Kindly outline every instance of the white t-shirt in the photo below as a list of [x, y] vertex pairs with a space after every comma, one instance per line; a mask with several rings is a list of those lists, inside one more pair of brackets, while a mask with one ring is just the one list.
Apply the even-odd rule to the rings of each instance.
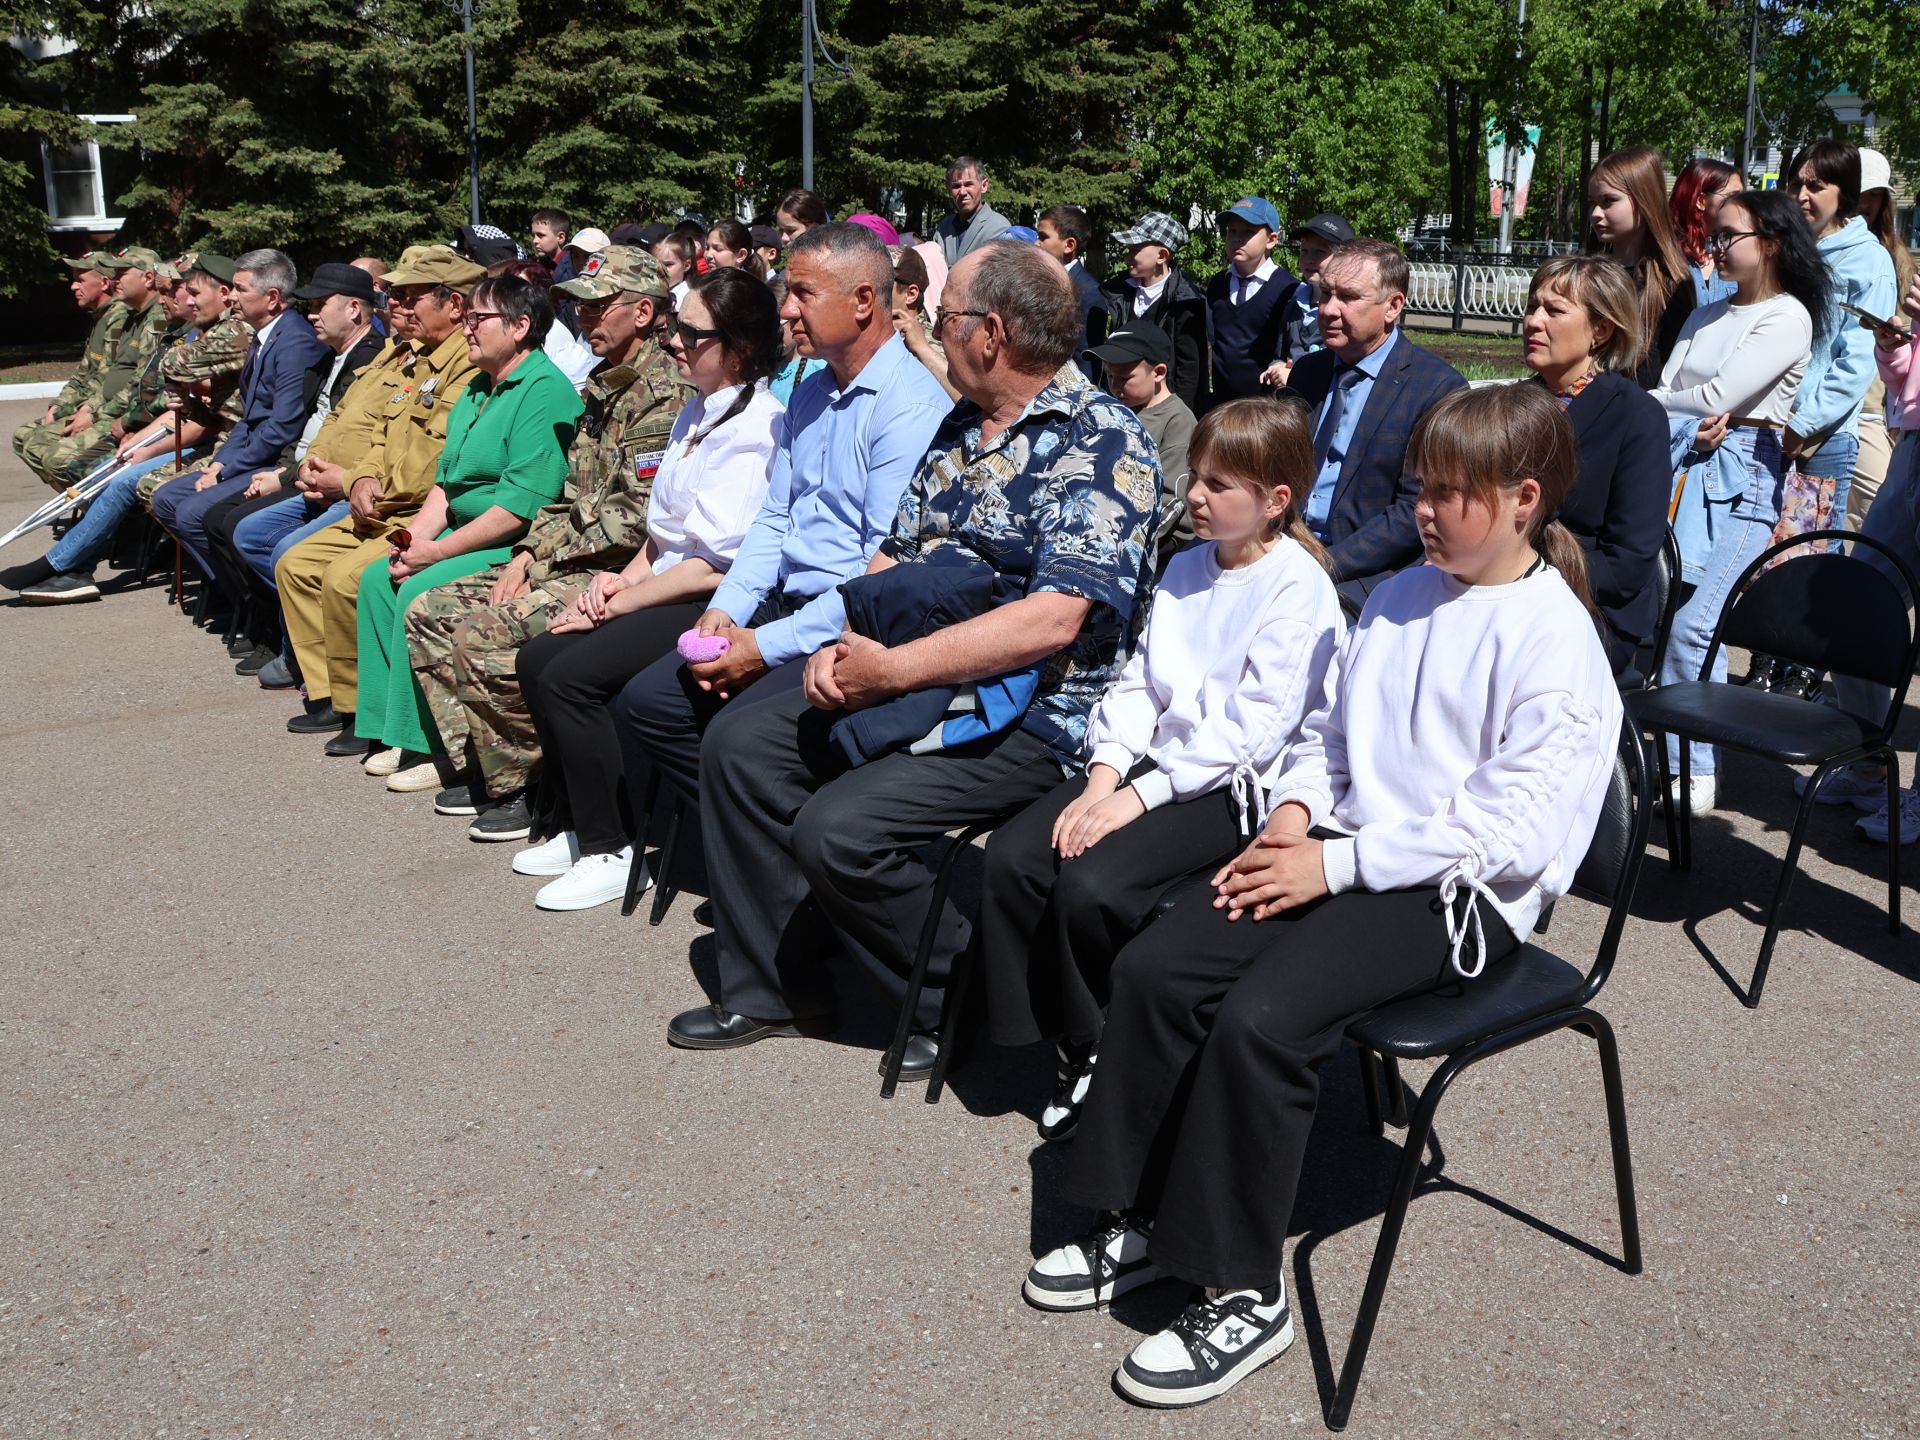
[[577, 391], [582, 390], [588, 376], [600, 361], [589, 344], [556, 320], [550, 328], [542, 347], [547, 356], [562, 372]]
[[1694, 310], [1685, 321], [1652, 395], [1671, 415], [1730, 415], [1787, 424], [1810, 354], [1814, 326], [1805, 307], [1791, 295], [1780, 294], [1746, 306], [1724, 299]]
[[1506, 586], [1468, 586], [1432, 565], [1398, 573], [1375, 589], [1337, 658], [1333, 702], [1308, 718], [1292, 757], [1272, 788], [1273, 807], [1294, 800], [1307, 807], [1312, 821], [1349, 836], [1323, 845], [1323, 868], [1330, 891], [1385, 891], [1437, 885], [1449, 905], [1458, 889], [1470, 892], [1466, 915], [1454, 935], [1453, 964], [1464, 975], [1478, 974], [1484, 950], [1469, 965], [1461, 955], [1478, 901], [1489, 902], [1522, 941], [1530, 934], [1545, 903], [1565, 893], [1595, 834], [1621, 735], [1622, 704], [1593, 620], [1557, 572], [1546, 566]]
[[688, 440], [729, 409], [741, 387], [726, 387], [703, 399], [695, 394], [678, 415], [653, 481], [647, 512], [648, 535], [658, 553], [652, 572], [657, 575], [689, 556], [699, 556], [722, 572], [729, 568], [766, 496], [784, 407], [770, 392], [765, 378], [755, 383], [752, 397], [741, 411], [690, 447]]
[[1304, 547], [1284, 535], [1259, 561], [1234, 570], [1222, 570], [1211, 541], [1175, 554], [1165, 566], [1142, 639], [1115, 682], [1096, 704], [1089, 719], [1090, 763], [1106, 763], [1124, 777], [1139, 760], [1151, 757], [1157, 768], [1131, 783], [1148, 810], [1231, 786], [1242, 815], [1263, 816], [1266, 789], [1296, 743], [1303, 718], [1330, 699], [1331, 665], [1345, 624], [1335, 587], [1325, 570]]

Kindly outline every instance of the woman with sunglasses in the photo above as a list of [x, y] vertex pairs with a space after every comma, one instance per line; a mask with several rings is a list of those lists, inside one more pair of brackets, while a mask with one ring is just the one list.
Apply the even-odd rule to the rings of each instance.
[[[1769, 541], [1782, 510], [1786, 462], [1782, 441], [1812, 349], [1826, 341], [1831, 323], [1829, 273], [1799, 207], [1780, 191], [1748, 191], [1727, 198], [1721, 211], [1721, 226], [1707, 240], [1720, 274], [1737, 286], [1735, 295], [1694, 311], [1683, 328], [1652, 395], [1675, 423], [1688, 464], [1674, 502], [1674, 528], [1681, 547], [1683, 578], [1695, 587], [1677, 614], [1660, 678], [1662, 683], [1695, 680], [1735, 579]], [[1694, 813], [1711, 811], [1718, 796], [1714, 747], [1692, 746], [1689, 802]], [[1712, 679], [1726, 679], [1725, 648], [1716, 655]], [[1678, 745], [1669, 739], [1669, 762], [1677, 765]]]
[[548, 838], [515, 856], [515, 873], [553, 878], [535, 897], [540, 909], [581, 910], [622, 897], [630, 864], [634, 820], [624, 781], [623, 754], [610, 702], [633, 677], [675, 648], [679, 635], [696, 624], [737, 552], [766, 494], [785, 412], [767, 384], [782, 358], [780, 323], [771, 290], [744, 269], [727, 267], [696, 279], [662, 340], [694, 394], [678, 417], [653, 482], [648, 504], [646, 545], [621, 572], [601, 572], [571, 608], [518, 653], [517, 675], [542, 745], [545, 783], [535, 830]]
[[453, 775], [444, 758], [433, 759], [435, 728], [410, 666], [404, 619], [409, 604], [429, 589], [503, 564], [539, 509], [560, 499], [568, 474], [568, 453], [583, 406], [577, 391], [541, 349], [555, 317], [546, 290], [516, 276], [482, 279], [463, 318], [469, 355], [480, 371], [452, 410], [434, 484], [417, 516], [394, 535], [389, 564], [366, 569], [358, 591], [359, 710], [354, 723], [358, 737], [402, 752], [400, 765], [387, 782], [390, 789], [408, 791], [450, 785]]

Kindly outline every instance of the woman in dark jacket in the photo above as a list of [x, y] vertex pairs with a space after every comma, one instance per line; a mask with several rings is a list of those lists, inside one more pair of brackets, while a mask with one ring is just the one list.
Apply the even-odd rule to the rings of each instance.
[[1526, 362], [1563, 405], [1577, 440], [1578, 481], [1558, 513], [1586, 552], [1592, 597], [1601, 619], [1601, 635], [1617, 674], [1629, 666], [1639, 645], [1651, 635], [1658, 619], [1655, 568], [1666, 532], [1673, 473], [1666, 413], [1631, 377], [1641, 338], [1641, 303], [1632, 279], [1617, 262], [1594, 254], [1551, 258], [1533, 276], [1524, 325]]

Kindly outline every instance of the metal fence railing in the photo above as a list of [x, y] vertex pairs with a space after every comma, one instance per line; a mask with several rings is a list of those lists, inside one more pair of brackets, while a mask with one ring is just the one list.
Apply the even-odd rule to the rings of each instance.
[[1524, 314], [1529, 282], [1538, 264], [1538, 257], [1503, 257], [1465, 252], [1448, 257], [1413, 260], [1407, 309], [1416, 314], [1446, 317], [1454, 330], [1464, 329], [1468, 321], [1494, 321], [1509, 324], [1516, 333]]

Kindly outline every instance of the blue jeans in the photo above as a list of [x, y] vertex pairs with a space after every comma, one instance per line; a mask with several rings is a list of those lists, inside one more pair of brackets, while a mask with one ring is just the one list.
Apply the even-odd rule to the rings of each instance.
[[[1920, 577], [1920, 433], [1910, 432], [1902, 438], [1894, 454], [1887, 475], [1860, 528], [1860, 533], [1887, 545], [1916, 575]], [[1883, 718], [1892, 698], [1890, 689], [1848, 676], [1834, 676], [1835, 697], [1843, 709], [1876, 723]], [[1868, 547], [1855, 545], [1850, 552], [1892, 576], [1894, 569], [1880, 553]], [[1916, 768], [1913, 789], [1920, 794], [1920, 767]]]
[[[1741, 571], [1768, 545], [1782, 508], [1784, 467], [1778, 432], [1735, 432], [1726, 443], [1751, 449], [1747, 460], [1747, 490], [1727, 504], [1709, 501], [1704, 486], [1689, 486], [1681, 501], [1683, 507], [1704, 507], [1706, 525], [1713, 538], [1696, 588], [1677, 613], [1660, 677], [1662, 685], [1706, 679], [1724, 683], [1728, 670], [1724, 646], [1716, 654], [1711, 674], [1703, 676], [1700, 671], [1713, 633]], [[1691, 774], [1704, 776], [1716, 773], [1717, 753], [1711, 745], [1692, 743], [1688, 751]], [[1678, 740], [1667, 737], [1669, 764], [1678, 767]]]
[[201, 472], [191, 471], [162, 484], [152, 498], [151, 509], [154, 519], [179, 540], [183, 550], [201, 573], [211, 580], [218, 579], [208, 555], [209, 543], [205, 528], [205, 516], [217, 502], [235, 496], [245, 489], [251, 478], [250, 474], [221, 480], [204, 490], [195, 490]]
[[272, 589], [277, 589], [275, 567], [283, 554], [301, 540], [346, 516], [349, 504], [343, 499], [319, 509], [303, 495], [296, 495], [247, 515], [233, 529], [232, 536], [234, 547], [248, 566]]
[[[46, 558], [61, 574], [78, 573], [89, 575], [110, 550], [115, 532], [124, 517], [137, 504], [137, 483], [145, 474], [173, 461], [173, 454], [169, 451], [161, 455], [130, 463], [113, 474], [106, 487], [90, 504], [83, 518], [47, 552]], [[194, 454], [192, 447], [182, 451], [183, 458]]]

